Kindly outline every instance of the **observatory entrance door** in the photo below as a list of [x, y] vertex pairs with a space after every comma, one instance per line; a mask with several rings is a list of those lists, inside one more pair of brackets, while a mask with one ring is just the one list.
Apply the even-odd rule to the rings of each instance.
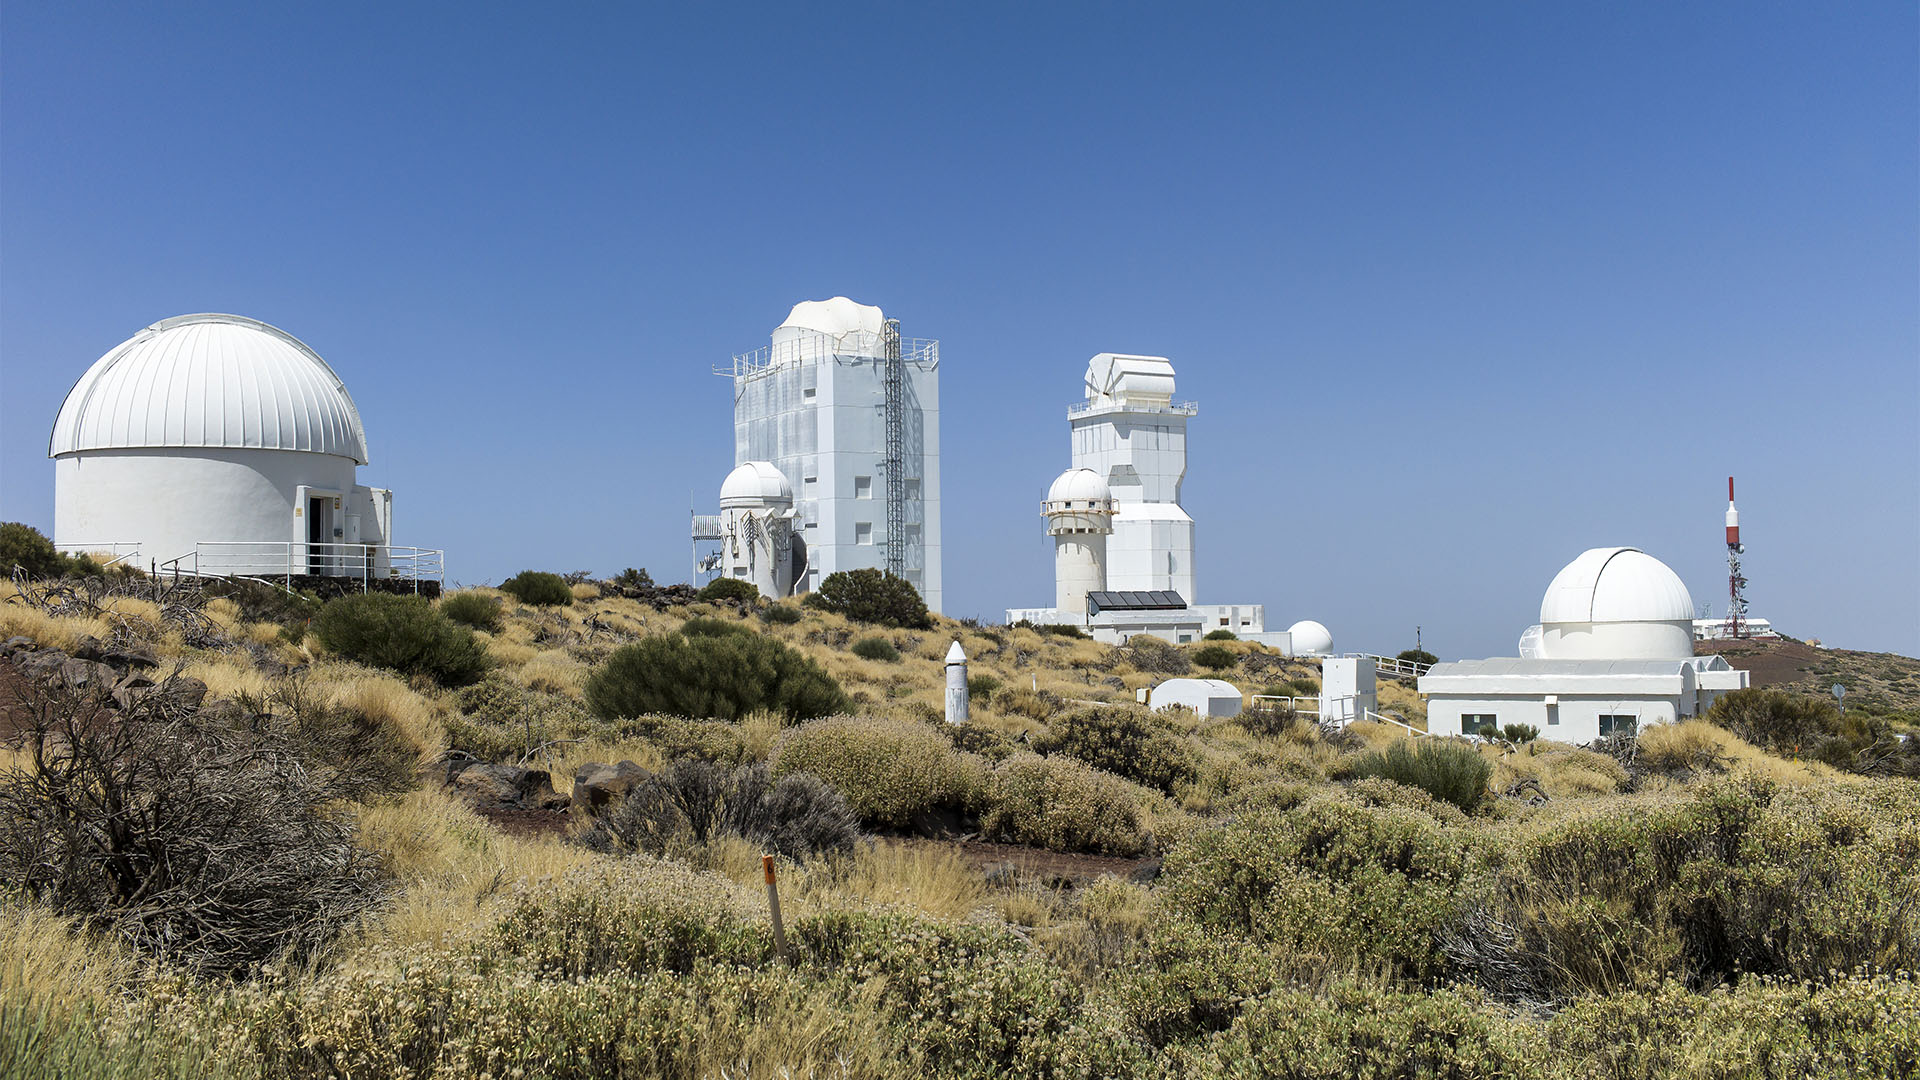
[[325, 545], [330, 539], [329, 518], [330, 500], [322, 497], [309, 497], [307, 510], [308, 524], [308, 559], [307, 574], [322, 576], [326, 575]]

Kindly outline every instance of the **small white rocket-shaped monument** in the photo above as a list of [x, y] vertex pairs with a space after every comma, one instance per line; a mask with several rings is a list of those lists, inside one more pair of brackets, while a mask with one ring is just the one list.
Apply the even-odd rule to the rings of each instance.
[[946, 677], [945, 720], [951, 724], [967, 723], [969, 719], [969, 697], [967, 667], [967, 658], [957, 638], [946, 655], [945, 666]]

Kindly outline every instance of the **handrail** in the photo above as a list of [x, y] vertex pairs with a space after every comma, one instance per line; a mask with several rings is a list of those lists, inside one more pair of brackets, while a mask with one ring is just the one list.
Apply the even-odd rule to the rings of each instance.
[[444, 550], [389, 545], [283, 541], [199, 541], [192, 550], [156, 565], [159, 572], [198, 577], [281, 577], [290, 589], [293, 577], [359, 578], [365, 591], [371, 579], [410, 581], [417, 593], [421, 581], [444, 581]]
[[1135, 403], [1122, 404], [1116, 403], [1099, 404], [1088, 398], [1068, 404], [1068, 415], [1072, 417], [1100, 409], [1114, 409], [1135, 412], [1159, 413], [1190, 416], [1197, 415], [1199, 407], [1196, 401], [1171, 401], [1163, 406], [1156, 405], [1152, 406]]
[[140, 554], [141, 542], [133, 541], [122, 541], [118, 542], [92, 542], [59, 544], [58, 548], [62, 553], [79, 555], [110, 554], [112, 558], [100, 565], [104, 568], [116, 565]]
[[1284, 701], [1289, 703], [1297, 714], [1310, 714], [1316, 717], [1320, 715], [1320, 698], [1313, 697], [1251, 694], [1251, 701]]
[[1365, 719], [1374, 722], [1388, 724], [1399, 727], [1416, 737], [1430, 736], [1430, 732], [1415, 728], [1410, 724], [1396, 718], [1379, 713], [1371, 709], [1363, 709]]
[[1383, 672], [1394, 677], [1404, 677], [1409, 676], [1417, 678], [1424, 675], [1435, 665], [1403, 660], [1396, 657], [1387, 657], [1376, 654], [1358, 652], [1341, 654], [1345, 658], [1368, 658], [1375, 661], [1377, 673]]

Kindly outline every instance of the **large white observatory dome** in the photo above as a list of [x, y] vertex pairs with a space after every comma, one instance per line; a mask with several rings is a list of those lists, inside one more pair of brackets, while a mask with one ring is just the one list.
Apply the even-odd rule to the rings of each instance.
[[368, 460], [366, 438], [356, 406], [338, 375], [312, 350], [291, 335], [262, 322], [229, 314], [192, 314], [157, 322], [106, 353], [80, 378], [67, 397], [52, 429], [49, 457], [88, 451], [140, 448], [211, 448], [284, 450], [333, 455], [364, 465]]
[[1330, 631], [1321, 623], [1311, 620], [1300, 620], [1288, 628], [1292, 656], [1321, 656], [1331, 653], [1333, 646], [1333, 638]]
[[1642, 659], [1690, 658], [1693, 654], [1692, 637], [1693, 601], [1681, 578], [1660, 560], [1631, 547], [1607, 547], [1586, 550], [1557, 574], [1542, 597], [1540, 655], [1547, 658]]
[[860, 304], [844, 296], [837, 296], [823, 301], [803, 301], [793, 306], [788, 317], [776, 331], [794, 329], [826, 334], [836, 337], [850, 333], [878, 335], [882, 332], [884, 321], [883, 310], [876, 306]]
[[1065, 471], [1051, 484], [1046, 497], [1047, 503], [1086, 503], [1111, 501], [1112, 497], [1111, 489], [1105, 479], [1097, 471], [1087, 468], [1076, 468]]
[[738, 466], [728, 474], [721, 487], [719, 503], [722, 509], [766, 507], [771, 504], [790, 505], [793, 500], [793, 490], [788, 480], [776, 466], [767, 461], [749, 461]]

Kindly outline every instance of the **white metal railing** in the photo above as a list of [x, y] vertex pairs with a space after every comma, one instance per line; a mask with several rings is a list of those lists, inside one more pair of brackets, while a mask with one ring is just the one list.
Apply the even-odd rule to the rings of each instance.
[[[884, 335], [859, 331], [851, 331], [842, 335], [804, 334], [794, 340], [765, 346], [733, 357], [730, 364], [715, 366], [714, 374], [749, 379], [778, 367], [800, 362], [850, 358], [864, 360], [881, 360], [886, 348]], [[939, 361], [939, 342], [934, 339], [902, 338], [900, 342], [901, 359], [906, 363], [930, 369], [937, 368]]]
[[1297, 714], [1314, 716], [1317, 720], [1320, 715], [1320, 699], [1316, 697], [1269, 695], [1254, 694], [1250, 699], [1254, 702], [1287, 702]]
[[1393, 677], [1410, 677], [1417, 678], [1427, 673], [1434, 665], [1365, 653], [1348, 653], [1343, 655], [1347, 657], [1374, 659], [1376, 666], [1376, 674], [1383, 673]]
[[1123, 405], [1111, 402], [1104, 404], [1097, 403], [1090, 398], [1068, 404], [1068, 413], [1070, 417], [1100, 409], [1116, 408], [1131, 412], [1142, 412], [1172, 414], [1191, 416], [1196, 415], [1199, 407], [1197, 402], [1189, 401], [1170, 401], [1166, 406], [1150, 406], [1133, 403]]
[[444, 581], [444, 550], [386, 545], [309, 542], [235, 541], [201, 541], [191, 551], [158, 564], [158, 572], [201, 577], [279, 577], [291, 588], [291, 578], [310, 576], [357, 579], [364, 583], [376, 579], [411, 582], [417, 592], [420, 581]]
[[110, 567], [140, 555], [141, 542], [81, 542], [58, 544], [59, 550], [65, 554], [94, 556], [99, 555], [110, 556], [100, 565]]
[[1371, 709], [1363, 709], [1365, 719], [1373, 722], [1386, 724], [1398, 727], [1408, 732], [1415, 737], [1421, 737], [1429, 735], [1428, 731], [1416, 728], [1400, 719], [1379, 713]]

